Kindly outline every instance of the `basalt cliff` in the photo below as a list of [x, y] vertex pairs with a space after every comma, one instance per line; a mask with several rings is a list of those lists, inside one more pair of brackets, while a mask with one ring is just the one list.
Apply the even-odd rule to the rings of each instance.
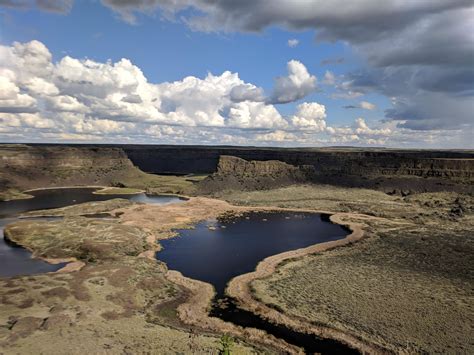
[[27, 189], [42, 187], [47, 187], [77, 185], [112, 185], [128, 176], [141, 173], [128, 158], [121, 148], [100, 148], [92, 147], [88, 148], [67, 146], [32, 146], [20, 145], [0, 145], [0, 191], [8, 188]]
[[0, 145], [0, 183], [2, 187], [11, 186], [26, 188], [45, 186], [59, 186], [75, 184], [121, 184], [123, 180], [143, 173], [184, 175], [189, 174], [208, 174], [212, 176], [201, 183], [201, 191], [208, 192], [228, 188], [251, 189], [262, 189], [294, 183], [321, 183], [341, 186], [374, 188], [389, 193], [402, 193], [447, 190], [472, 193], [474, 178], [474, 151], [462, 150], [409, 150], [349, 148], [279, 148], [141, 145], [11, 145]]

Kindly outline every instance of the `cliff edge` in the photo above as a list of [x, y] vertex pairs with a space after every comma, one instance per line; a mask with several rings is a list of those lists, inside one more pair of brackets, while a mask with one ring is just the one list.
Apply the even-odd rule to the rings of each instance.
[[260, 190], [273, 188], [311, 181], [315, 173], [314, 167], [309, 165], [295, 166], [277, 160], [259, 161], [248, 161], [237, 157], [224, 155], [219, 158], [216, 172], [199, 183], [199, 191], [202, 193], [211, 193], [223, 190]]

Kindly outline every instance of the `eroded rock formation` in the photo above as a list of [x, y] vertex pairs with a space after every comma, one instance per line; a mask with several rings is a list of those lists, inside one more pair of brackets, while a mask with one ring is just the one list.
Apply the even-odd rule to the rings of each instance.
[[199, 184], [201, 192], [206, 193], [222, 190], [230, 189], [247, 190], [256, 190], [282, 186], [311, 181], [314, 175], [314, 167], [305, 165], [301, 166], [294, 166], [277, 160], [261, 161], [247, 161], [238, 157], [228, 156], [221, 156], [219, 160], [216, 173], [210, 176]]
[[57, 146], [2, 145], [0, 145], [0, 182], [2, 188], [14, 187], [22, 189], [51, 186], [82, 185], [109, 185], [129, 174], [136, 174], [140, 172], [128, 158], [121, 148], [110, 148]]

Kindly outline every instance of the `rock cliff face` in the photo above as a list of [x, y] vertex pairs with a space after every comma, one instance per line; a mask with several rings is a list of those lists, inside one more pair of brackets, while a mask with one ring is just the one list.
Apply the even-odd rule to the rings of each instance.
[[250, 161], [280, 161], [295, 166], [314, 166], [314, 173], [310, 181], [342, 186], [374, 188], [388, 192], [400, 193], [404, 191], [435, 191], [450, 190], [462, 192], [471, 192], [474, 181], [474, 151], [448, 151], [376, 149], [350, 148], [301, 148], [297, 149], [242, 147], [166, 146], [124, 146], [123, 149], [135, 165], [148, 172], [161, 173], [215, 173], [219, 168], [221, 156], [233, 156]]
[[[58, 186], [72, 184], [110, 184], [122, 176], [143, 171], [158, 174], [217, 173], [221, 176], [226, 176], [228, 187], [243, 185], [256, 188], [285, 184], [291, 181], [308, 181], [335, 185], [374, 188], [388, 192], [413, 191], [431, 191], [450, 190], [471, 192], [474, 184], [474, 151], [445, 151], [344, 148], [295, 148], [291, 149], [277, 148], [188, 146], [128, 145], [117, 146], [109, 145], [52, 145], [0, 145], [0, 186], [15, 183], [21, 187]], [[226, 156], [233, 156], [244, 160], [231, 159]], [[218, 186], [225, 187], [223, 179]], [[286, 165], [277, 164], [276, 160]], [[234, 173], [237, 178], [230, 178]]]
[[298, 183], [322, 183], [341, 186], [375, 188], [389, 193], [405, 195], [414, 192], [437, 191], [447, 190], [472, 193], [472, 175], [462, 160], [456, 160], [452, 162], [447, 159], [437, 159], [430, 162], [429, 166], [421, 163], [415, 166], [399, 166], [392, 168], [376, 166], [368, 166], [362, 163], [347, 162], [341, 166], [337, 166], [335, 162], [328, 166], [305, 165], [295, 166], [279, 161], [247, 161], [240, 158], [229, 156], [221, 156], [218, 163], [216, 172], [200, 183], [201, 192], [206, 193], [216, 192], [225, 189], [251, 190], [260, 189], [266, 189]]
[[212, 173], [216, 171], [220, 157], [225, 155], [238, 157], [250, 161], [259, 161], [278, 160], [295, 166], [306, 165], [313, 165], [315, 169], [321, 176], [342, 175], [349, 175], [371, 177], [388, 176], [386, 177], [403, 176], [434, 177], [452, 180], [469, 182], [474, 180], [474, 151], [466, 151], [393, 150], [389, 149], [311, 148], [290, 149], [276, 148], [234, 147], [176, 146], [123, 146], [124, 151], [133, 163], [144, 171], [154, 173], [175, 173], [179, 174], [196, 173]]
[[59, 147], [52, 147], [17, 145], [1, 145], [0, 150], [0, 183], [3, 187], [30, 188], [50, 186], [81, 185], [93, 184], [100, 185], [107, 185], [113, 183], [117, 179], [127, 174], [139, 171], [120, 148], [82, 148], [65, 146]]
[[227, 174], [236, 176], [255, 177], [262, 177], [266, 176], [275, 178], [282, 177], [288, 177], [289, 179], [300, 180], [306, 180], [308, 173], [314, 173], [314, 168], [311, 166], [296, 167], [277, 160], [263, 161], [247, 161], [238, 157], [228, 156], [221, 156], [217, 168], [217, 174]]
[[313, 166], [295, 166], [279, 161], [274, 160], [264, 161], [247, 161], [238, 157], [228, 156], [221, 156], [218, 163], [217, 172], [207, 178], [199, 184], [200, 193], [208, 193], [226, 189], [251, 190], [265, 189], [310, 181], [314, 174], [314, 170]]

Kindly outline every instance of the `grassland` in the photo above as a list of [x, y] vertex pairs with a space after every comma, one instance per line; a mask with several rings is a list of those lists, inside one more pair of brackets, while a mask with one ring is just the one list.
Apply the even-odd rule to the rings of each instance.
[[474, 299], [472, 295], [474, 276], [474, 221], [472, 196], [449, 193], [425, 193], [402, 198], [360, 189], [346, 189], [327, 186], [294, 186], [275, 190], [251, 192], [231, 192], [221, 196], [234, 203], [245, 205], [272, 205], [281, 207], [302, 208], [357, 212], [379, 217], [362, 220], [367, 238], [353, 245], [283, 263], [271, 277], [254, 281], [251, 286], [255, 298], [289, 316], [304, 320], [309, 324], [322, 324], [359, 337], [393, 352], [470, 353], [474, 351], [471, 329], [474, 319]]
[[[176, 316], [176, 306], [187, 296], [183, 290], [167, 280], [164, 276], [166, 270], [163, 265], [144, 258], [124, 257], [118, 262], [88, 264], [84, 269], [73, 273], [41, 275], [4, 280], [0, 280], [0, 298], [2, 302], [0, 309], [0, 345], [3, 354], [31, 354], [35, 353], [62, 354], [66, 351], [70, 354], [98, 353], [109, 354], [171, 354], [200, 353], [217, 354], [220, 347], [219, 336], [206, 334], [183, 325]], [[255, 349], [237, 340], [233, 348], [236, 354], [253, 354]]]
[[[251, 285], [254, 298], [280, 312], [313, 325], [322, 324], [363, 339], [393, 352], [474, 353], [471, 330], [474, 319], [474, 300], [472, 294], [474, 274], [474, 200], [472, 196], [452, 193], [425, 193], [402, 197], [371, 190], [339, 188], [321, 185], [295, 185], [272, 190], [247, 192], [237, 191], [217, 192], [214, 196], [240, 206], [269, 206], [360, 213], [374, 218], [359, 218], [354, 214], [354, 222], [362, 224], [365, 231], [365, 238], [356, 244], [285, 262], [270, 277], [254, 281]], [[13, 240], [33, 250], [41, 257], [74, 257], [87, 263], [79, 272], [18, 278], [0, 281], [0, 344], [6, 353], [40, 351], [54, 353], [67, 347], [77, 349], [77, 353], [89, 351], [140, 353], [217, 353], [219, 334], [205, 332], [182, 322], [176, 310], [189, 298], [189, 291], [166, 278], [166, 266], [139, 256], [152, 252], [150, 241], [171, 236], [173, 226], [188, 226], [200, 219], [213, 218], [217, 212], [230, 208], [222, 201], [195, 198], [183, 204], [163, 207], [134, 204], [122, 199], [89, 203], [52, 210], [29, 213], [29, 217], [42, 215], [65, 216], [63, 220], [48, 222], [25, 220], [7, 227], [7, 235]], [[251, 353], [259, 350], [272, 351], [252, 343], [237, 342], [234, 353]], [[189, 186], [185, 179], [166, 176], [169, 186]], [[81, 215], [105, 213], [120, 217], [111, 219], [90, 219]]]
[[[66, 348], [71, 353], [126, 353], [175, 354], [194, 353], [217, 354], [221, 345], [220, 338], [224, 333], [218, 327], [211, 330], [184, 322], [178, 313], [179, 306], [187, 301], [190, 293], [188, 289], [169, 280], [166, 266], [154, 258], [154, 253], [159, 247], [155, 240], [173, 235], [172, 228], [189, 226], [195, 221], [212, 217], [228, 206], [225, 202], [198, 198], [182, 204], [162, 206], [137, 204], [121, 199], [81, 204], [57, 209], [31, 212], [27, 216], [63, 216], [60, 220], [48, 221], [25, 219], [6, 226], [5, 234], [8, 239], [33, 251], [34, 255], [48, 259], [78, 259], [86, 264], [76, 272], [46, 274], [0, 280], [0, 345], [3, 353], [63, 353]], [[232, 349], [234, 354], [251, 354], [262, 351], [273, 353], [273, 348], [263, 345], [259, 338], [253, 341], [236, 339]], [[87, 218], [82, 216], [91, 213], [109, 213], [116, 218]]]

